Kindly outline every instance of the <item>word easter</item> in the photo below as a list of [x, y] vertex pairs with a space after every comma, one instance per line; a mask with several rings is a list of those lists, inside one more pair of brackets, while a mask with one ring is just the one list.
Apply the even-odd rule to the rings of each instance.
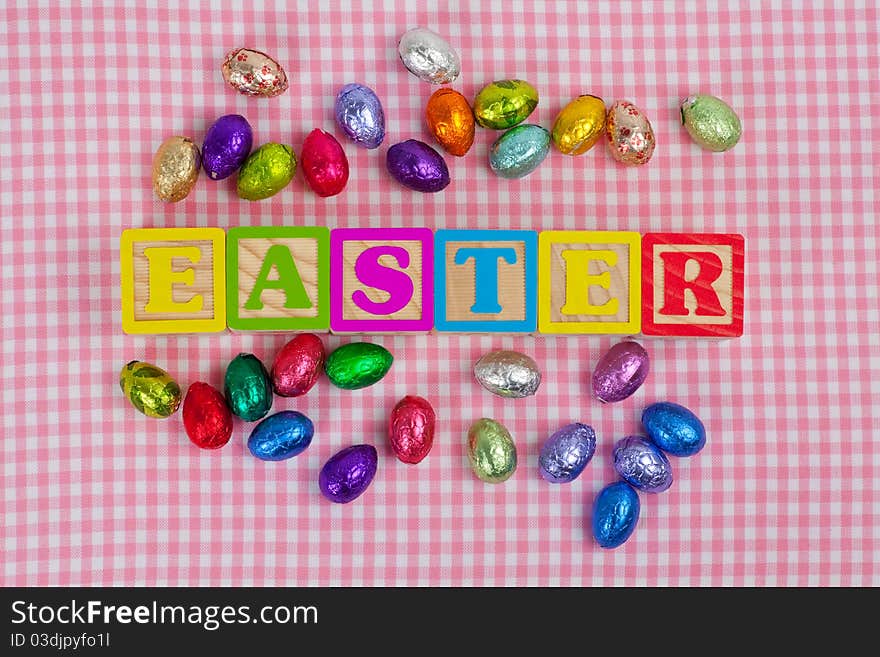
[[323, 227], [236, 227], [226, 233], [219, 228], [129, 229], [121, 236], [122, 327], [131, 334], [237, 331], [331, 331], [335, 333], [389, 333], [426, 332], [588, 334], [642, 334], [657, 336], [737, 337], [743, 333], [744, 240], [741, 235], [578, 231], [440, 230], [435, 233], [426, 228], [334, 229]]

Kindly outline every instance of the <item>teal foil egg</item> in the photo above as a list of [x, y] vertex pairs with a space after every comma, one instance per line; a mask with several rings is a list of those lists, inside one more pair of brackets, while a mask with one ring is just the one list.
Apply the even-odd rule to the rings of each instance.
[[224, 390], [228, 406], [233, 414], [247, 421], [254, 421], [266, 415], [272, 406], [273, 398], [271, 379], [261, 361], [251, 354], [243, 353], [235, 357], [228, 366], [225, 373]]
[[537, 168], [546, 157], [549, 151], [550, 139], [550, 133], [541, 126], [530, 124], [525, 124], [513, 128], [499, 137], [491, 147], [489, 155], [490, 166], [495, 173], [503, 178], [514, 179], [525, 177]]

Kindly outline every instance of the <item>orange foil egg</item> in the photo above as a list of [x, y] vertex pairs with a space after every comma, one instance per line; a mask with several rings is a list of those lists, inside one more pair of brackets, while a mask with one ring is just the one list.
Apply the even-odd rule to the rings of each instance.
[[456, 156], [464, 156], [472, 146], [475, 134], [475, 119], [471, 108], [464, 96], [451, 88], [440, 88], [430, 98], [426, 107], [426, 119], [430, 131], [440, 145], [450, 154]]

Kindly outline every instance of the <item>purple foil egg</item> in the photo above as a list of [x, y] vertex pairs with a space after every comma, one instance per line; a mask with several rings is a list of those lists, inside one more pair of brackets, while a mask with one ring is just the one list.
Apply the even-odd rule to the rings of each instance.
[[425, 193], [432, 193], [441, 191], [450, 184], [450, 177], [448, 169], [444, 159], [437, 151], [427, 144], [417, 140], [411, 139], [391, 146], [387, 152], [386, 165], [391, 176], [401, 184], [413, 190]]
[[351, 502], [365, 492], [374, 478], [377, 468], [378, 457], [377, 450], [371, 445], [362, 444], [348, 447], [333, 455], [322, 468], [319, 475], [319, 486], [322, 494], [330, 501], [343, 504]]
[[227, 178], [240, 168], [250, 153], [253, 141], [252, 128], [248, 122], [242, 115], [230, 114], [218, 118], [208, 130], [204, 142], [202, 152], [202, 160], [204, 168], [209, 177], [214, 180], [219, 180]]
[[339, 92], [336, 98], [334, 107], [337, 124], [350, 139], [360, 146], [370, 149], [375, 149], [381, 144], [385, 136], [385, 122], [384, 111], [377, 95], [371, 88], [358, 84], [347, 84]]
[[573, 423], [558, 430], [544, 443], [539, 456], [539, 468], [541, 476], [547, 481], [553, 483], [567, 483], [572, 481], [580, 475], [594, 455], [596, 444], [596, 434], [591, 426], [580, 423]]
[[646, 350], [639, 344], [633, 341], [624, 341], [615, 345], [604, 355], [600, 359], [595, 368], [592, 378], [593, 392], [598, 399], [603, 402], [618, 402], [632, 395], [644, 382], [649, 372], [650, 359]]
[[673, 475], [671, 465], [665, 454], [653, 443], [649, 439], [639, 436], [629, 436], [618, 441], [613, 447], [613, 462], [615, 470], [623, 479], [639, 490], [650, 493], [659, 493], [668, 489], [673, 484]]

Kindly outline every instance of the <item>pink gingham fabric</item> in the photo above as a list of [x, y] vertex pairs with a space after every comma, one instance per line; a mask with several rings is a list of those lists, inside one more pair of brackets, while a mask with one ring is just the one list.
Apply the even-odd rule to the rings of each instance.
[[[790, 2], [340, 2], [90, 4], [9, 0], [0, 11], [4, 93], [0, 94], [2, 301], [1, 583], [8, 585], [265, 585], [880, 586], [880, 309], [878, 305], [880, 14], [873, 0], [812, 2], [792, 10]], [[283, 463], [260, 462], [245, 450], [251, 425], [237, 421], [232, 442], [217, 452], [201, 452], [187, 440], [179, 414], [163, 422], [142, 416], [120, 395], [117, 373], [128, 360], [144, 359], [168, 370], [184, 388], [197, 379], [221, 386], [225, 364], [239, 352], [252, 352], [269, 363], [289, 335], [126, 336], [121, 331], [118, 241], [125, 227], [316, 225], [326, 226], [737, 232], [746, 237], [745, 336], [730, 341], [643, 339], [653, 359], [650, 379], [633, 398], [604, 407], [589, 395], [588, 374], [613, 337], [371, 336], [397, 356], [390, 374], [377, 386], [353, 392], [334, 389], [325, 378], [304, 399], [276, 399], [274, 410], [298, 409], [314, 419], [317, 434], [307, 453]], [[433, 88], [405, 71], [396, 54], [398, 36], [417, 25], [435, 29], [459, 50], [463, 73], [453, 86], [470, 98], [490, 80], [525, 78], [541, 92], [531, 121], [549, 128], [560, 107], [581, 93], [631, 100], [649, 115], [656, 133], [657, 149], [649, 165], [633, 170], [616, 165], [602, 145], [576, 159], [553, 152], [537, 171], [518, 182], [497, 178], [487, 166], [487, 151], [497, 133], [482, 130], [466, 158], [447, 158], [453, 181], [443, 193], [422, 196], [392, 182], [383, 167], [387, 145], [409, 138], [429, 140], [422, 113]], [[203, 175], [186, 201], [163, 205], [150, 190], [151, 157], [164, 138], [181, 133], [199, 142], [220, 114], [241, 113], [253, 123], [256, 142], [281, 141], [299, 150], [306, 134], [317, 127], [333, 131], [334, 93], [348, 81], [370, 85], [385, 103], [387, 144], [370, 152], [343, 141], [353, 172], [343, 195], [322, 200], [298, 176], [279, 196], [254, 204], [237, 199], [233, 178], [216, 184]], [[641, 409], [661, 399], [693, 408], [708, 428], [708, 446], [695, 458], [674, 460], [676, 484], [663, 495], [642, 496], [642, 515], [632, 540], [612, 552], [592, 541], [588, 522], [593, 498], [614, 476], [609, 453], [615, 439], [638, 432]], [[725, 98], [741, 115], [745, 135], [732, 151], [718, 155], [698, 149], [679, 124], [678, 103], [697, 91]], [[474, 360], [493, 347], [522, 350], [541, 363], [545, 380], [534, 398], [503, 401], [477, 386], [470, 373]], [[368, 492], [351, 505], [332, 505], [318, 494], [317, 472], [330, 455], [355, 441], [375, 444], [380, 451], [379, 473]], [[435, 448], [418, 467], [395, 461], [385, 436], [388, 412], [405, 393], [430, 398], [439, 418]], [[572, 485], [549, 485], [537, 473], [537, 451], [550, 432], [572, 420], [593, 424], [599, 437], [596, 457]], [[493, 487], [474, 478], [464, 454], [467, 426], [484, 415], [505, 423], [519, 446], [519, 468], [511, 480]], [[218, 67], [228, 49], [247, 46], [273, 54], [290, 75], [290, 90], [275, 99], [248, 99], [225, 86]], [[352, 338], [327, 337], [329, 349]]]

